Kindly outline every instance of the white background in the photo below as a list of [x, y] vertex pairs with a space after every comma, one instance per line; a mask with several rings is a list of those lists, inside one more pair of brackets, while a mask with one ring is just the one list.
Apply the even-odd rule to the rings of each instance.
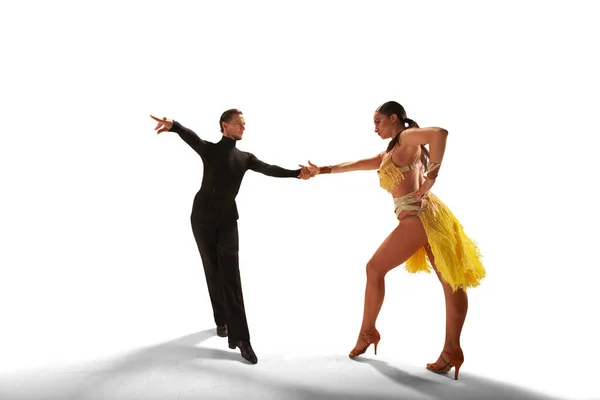
[[[444, 126], [450, 133], [440, 178], [433, 191], [451, 208], [480, 247], [488, 274], [480, 287], [470, 291], [470, 308], [462, 339], [466, 360], [462, 371], [530, 389], [575, 398], [598, 398], [597, 365], [600, 356], [597, 321], [598, 237], [597, 174], [599, 66], [596, 47], [600, 31], [591, 2], [402, 2], [398, 1], [208, 2], [2, 2], [0, 98], [0, 206], [0, 365], [4, 374], [97, 357], [214, 327], [203, 272], [189, 223], [192, 200], [202, 178], [202, 160], [174, 134], [155, 135], [149, 114], [176, 119], [209, 141], [219, 141], [218, 118], [226, 108], [241, 108], [248, 126], [240, 147], [267, 162], [292, 169], [309, 160], [324, 165], [372, 156], [386, 147], [373, 131], [372, 116], [376, 107], [387, 100], [398, 100], [421, 126]], [[320, 354], [347, 354], [354, 344], [361, 322], [366, 262], [395, 224], [391, 197], [379, 187], [375, 171], [323, 176], [307, 181], [269, 178], [249, 171], [238, 196], [241, 270], [253, 344], [259, 356], [268, 349], [274, 357], [294, 351], [317, 360]], [[409, 275], [400, 266], [386, 277], [386, 299], [377, 324], [382, 336], [379, 356], [418, 366], [436, 360], [443, 342], [444, 312], [442, 290], [434, 275]]]

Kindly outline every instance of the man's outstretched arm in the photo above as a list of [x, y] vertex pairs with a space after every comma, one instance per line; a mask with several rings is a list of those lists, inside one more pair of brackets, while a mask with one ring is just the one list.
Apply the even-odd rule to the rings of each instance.
[[207, 146], [207, 142], [202, 139], [195, 133], [191, 130], [185, 127], [176, 121], [166, 118], [160, 119], [151, 115], [151, 118], [158, 122], [156, 129], [158, 134], [166, 131], [175, 132], [193, 149], [200, 155], [202, 155]]
[[248, 168], [253, 171], [261, 173], [268, 176], [282, 178], [301, 178], [302, 169], [300, 168], [292, 170], [283, 168], [276, 165], [271, 165], [264, 162], [260, 160], [252, 154], [250, 154], [248, 162]]
[[185, 127], [178, 122], [173, 120], [173, 125], [170, 131], [176, 133], [193, 149], [200, 155], [202, 156], [207, 146], [207, 142], [199, 137], [197, 134], [190, 129]]

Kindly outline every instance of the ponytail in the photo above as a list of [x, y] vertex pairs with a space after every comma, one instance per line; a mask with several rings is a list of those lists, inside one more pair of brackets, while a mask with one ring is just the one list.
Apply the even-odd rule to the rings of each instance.
[[420, 157], [421, 161], [423, 165], [423, 170], [426, 171], [427, 171], [429, 161], [430, 155], [429, 157], [429, 152], [425, 145], [421, 144], [420, 146], [422, 151]]
[[419, 127], [419, 126], [416, 122], [409, 118], [405, 118], [403, 122], [407, 124], [408, 124], [407, 129], [410, 128]]

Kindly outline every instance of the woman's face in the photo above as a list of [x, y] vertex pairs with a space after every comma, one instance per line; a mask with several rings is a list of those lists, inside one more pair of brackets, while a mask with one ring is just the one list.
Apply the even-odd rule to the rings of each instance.
[[374, 117], [375, 132], [383, 139], [388, 139], [392, 137], [395, 133], [395, 125], [393, 121], [397, 119], [396, 115], [392, 114], [391, 116], [387, 116], [379, 112], [375, 112]]

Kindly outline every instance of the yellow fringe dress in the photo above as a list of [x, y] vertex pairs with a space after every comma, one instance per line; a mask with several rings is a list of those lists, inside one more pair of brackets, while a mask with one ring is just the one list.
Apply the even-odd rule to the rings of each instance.
[[[466, 235], [461, 224], [448, 207], [436, 196], [430, 192], [424, 193], [422, 206], [411, 205], [417, 200], [412, 197], [413, 192], [407, 195], [394, 198], [395, 213], [398, 217], [402, 210], [415, 210], [422, 221], [434, 259], [435, 264], [444, 281], [450, 284], [453, 291], [479, 286], [480, 282], [485, 276], [486, 272], [481, 260], [481, 255], [475, 242]], [[380, 187], [390, 192], [405, 178], [402, 173], [422, 167], [419, 161], [409, 166], [399, 167], [392, 162], [392, 158], [388, 152], [377, 172], [380, 180]], [[424, 272], [431, 273], [432, 265], [426, 254], [425, 247], [421, 247], [406, 261], [405, 266], [406, 270], [411, 273]]]

